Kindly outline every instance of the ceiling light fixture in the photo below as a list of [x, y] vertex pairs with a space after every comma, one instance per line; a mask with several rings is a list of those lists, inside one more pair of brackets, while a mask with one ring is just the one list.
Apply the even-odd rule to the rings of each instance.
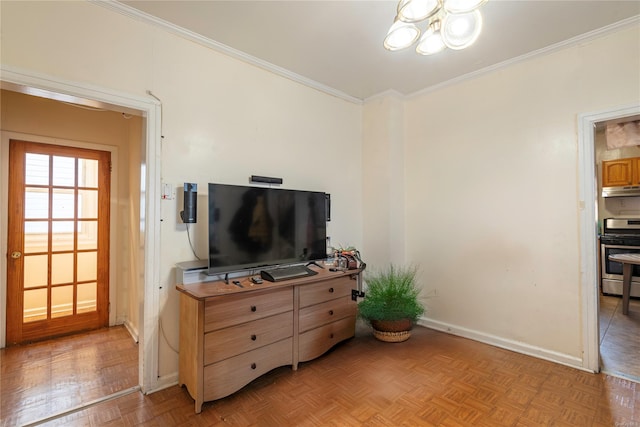
[[[430, 55], [448, 48], [455, 50], [460, 50], [470, 46], [477, 40], [482, 29], [482, 17], [478, 9], [488, 0], [400, 0], [397, 7], [397, 15], [384, 40], [384, 47], [391, 51], [404, 49], [419, 41], [416, 47], [416, 52], [423, 55]], [[415, 23], [427, 22], [426, 29], [420, 38], [421, 30]]]

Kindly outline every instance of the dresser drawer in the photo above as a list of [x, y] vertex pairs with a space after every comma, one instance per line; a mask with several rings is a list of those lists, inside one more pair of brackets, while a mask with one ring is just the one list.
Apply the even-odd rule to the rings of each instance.
[[303, 362], [314, 359], [324, 353], [336, 344], [355, 335], [355, 330], [356, 316], [351, 316], [319, 327], [308, 331], [300, 335], [299, 340], [299, 361]]
[[329, 323], [348, 316], [355, 316], [357, 311], [357, 304], [349, 298], [343, 296], [342, 298], [328, 301], [323, 303], [314, 305], [300, 310], [299, 315], [299, 331], [304, 332], [324, 324]]
[[314, 284], [300, 286], [300, 308], [345, 296], [351, 296], [352, 289], [355, 289], [357, 285], [356, 281], [347, 276], [344, 276]]
[[289, 311], [293, 310], [293, 290], [289, 287], [258, 293], [250, 292], [220, 297], [209, 298], [205, 302], [204, 327], [204, 332], [207, 332], [251, 321]]
[[292, 337], [255, 350], [206, 366], [204, 370], [204, 401], [215, 400], [226, 396], [238, 390], [256, 378], [280, 366], [292, 364], [292, 350], [293, 342]]
[[207, 365], [287, 338], [292, 337], [293, 333], [293, 313], [291, 311], [231, 327], [210, 332], [205, 334], [204, 345], [204, 364]]

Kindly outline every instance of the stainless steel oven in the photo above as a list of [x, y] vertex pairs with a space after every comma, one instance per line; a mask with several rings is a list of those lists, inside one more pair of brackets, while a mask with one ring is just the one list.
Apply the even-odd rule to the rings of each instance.
[[[603, 294], [610, 295], [622, 295], [622, 264], [618, 262], [613, 262], [608, 259], [609, 255], [624, 253], [640, 253], [640, 219], [628, 219], [608, 218], [604, 220], [604, 233], [600, 236], [601, 280], [601, 289]], [[640, 297], [640, 266], [634, 265], [633, 269], [631, 289], [631, 296], [636, 297]]]

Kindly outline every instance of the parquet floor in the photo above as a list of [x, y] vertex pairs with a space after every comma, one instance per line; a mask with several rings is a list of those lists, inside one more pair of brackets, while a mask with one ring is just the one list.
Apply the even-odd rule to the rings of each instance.
[[629, 315], [622, 315], [622, 298], [610, 296], [600, 296], [600, 340], [601, 366], [603, 372], [630, 378], [640, 382], [640, 300], [634, 299], [630, 301]]
[[[593, 374], [417, 326], [409, 342], [394, 344], [378, 342], [361, 325], [355, 338], [339, 345], [320, 358], [300, 365], [297, 372], [285, 367], [275, 369], [232, 396], [205, 404], [201, 414], [194, 414], [194, 403], [185, 389], [175, 386], [146, 396], [135, 393], [88, 408], [45, 424], [49, 426], [494, 426], [574, 426], [587, 427], [640, 426], [640, 384], [615, 377]], [[3, 400], [8, 393], [3, 389]]]
[[124, 327], [120, 326], [25, 345], [0, 349], [0, 420], [3, 427], [23, 425], [88, 403], [103, 397], [138, 385], [138, 354], [137, 345]]

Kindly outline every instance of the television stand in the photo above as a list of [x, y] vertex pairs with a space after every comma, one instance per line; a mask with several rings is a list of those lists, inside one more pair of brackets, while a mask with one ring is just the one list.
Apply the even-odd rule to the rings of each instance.
[[194, 401], [196, 414], [201, 412], [203, 403], [223, 398], [239, 390], [260, 376], [278, 367], [290, 365], [295, 371], [300, 363], [316, 359], [338, 343], [354, 336], [357, 310], [357, 303], [350, 297], [356, 288], [360, 270], [331, 272], [325, 268], [314, 275], [281, 282], [252, 283], [249, 276], [239, 279], [243, 288], [219, 280], [176, 285], [180, 295], [180, 322], [179, 385], [184, 385]]
[[311, 261], [307, 263], [306, 266], [314, 265], [322, 269], [324, 269], [324, 266], [323, 266], [315, 261]]
[[285, 280], [310, 276], [317, 274], [318, 273], [310, 269], [306, 266], [298, 265], [291, 266], [278, 268], [267, 270], [262, 270], [260, 273], [262, 278], [271, 282], [275, 282]]

